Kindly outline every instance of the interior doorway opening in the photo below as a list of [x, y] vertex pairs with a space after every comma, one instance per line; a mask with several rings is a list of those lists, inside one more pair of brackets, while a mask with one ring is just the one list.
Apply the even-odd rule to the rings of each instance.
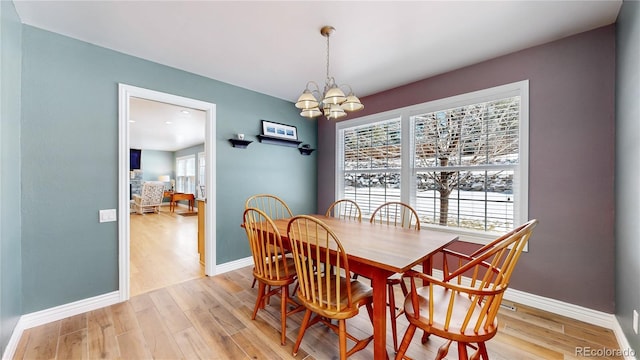
[[205, 169], [206, 209], [204, 221], [204, 273], [209, 276], [214, 275], [216, 267], [215, 254], [215, 203], [215, 148], [213, 139], [215, 138], [215, 104], [123, 84], [119, 84], [119, 207], [118, 223], [119, 240], [119, 286], [120, 300], [124, 301], [130, 298], [130, 244], [130, 190], [129, 179], [130, 175], [129, 138], [129, 122], [131, 114], [131, 98], [138, 98], [186, 107], [203, 111], [205, 115], [205, 136], [204, 149]]

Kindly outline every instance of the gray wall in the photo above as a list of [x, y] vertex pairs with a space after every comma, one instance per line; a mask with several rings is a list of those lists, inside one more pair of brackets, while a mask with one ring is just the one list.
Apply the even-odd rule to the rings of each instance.
[[22, 39], [20, 22], [12, 2], [0, 1], [0, 163], [0, 354], [3, 354], [15, 326], [22, 312], [21, 303], [21, 224], [20, 151], [20, 123], [21, 61], [22, 57], [21, 48]]
[[640, 214], [640, 193], [638, 189], [640, 174], [640, 2], [632, 1], [624, 1], [619, 15], [617, 28], [616, 125], [616, 296], [616, 316], [631, 346], [640, 355], [640, 337], [632, 331], [632, 314], [634, 309], [640, 312], [640, 238], [640, 225], [638, 214]]
[[[531, 240], [528, 252], [522, 256], [511, 282], [512, 288], [614, 314], [614, 100], [615, 62], [615, 26], [612, 25], [544, 45], [528, 49], [364, 98], [365, 109], [357, 116], [370, 114], [522, 80], [530, 79], [530, 127], [529, 216], [540, 220]], [[334, 198], [335, 123], [321, 120], [319, 124], [319, 173], [318, 206], [324, 210]]]
[[308, 212], [316, 210], [315, 188], [316, 166], [315, 157], [302, 157], [296, 149], [254, 143], [246, 150], [233, 149], [226, 139], [236, 133], [257, 134], [262, 118], [297, 126], [301, 137], [315, 145], [315, 122], [300, 118], [292, 103], [102, 48], [29, 26], [23, 24], [22, 107], [22, 257], [23, 313], [28, 313], [114, 291], [118, 289], [118, 250], [117, 223], [98, 223], [98, 209], [117, 208], [118, 174], [118, 82], [217, 104], [216, 138], [211, 146], [216, 146], [217, 196], [217, 264], [250, 256], [245, 235], [240, 227], [243, 203], [246, 197], [255, 192], [269, 192], [281, 195], [299, 212]]

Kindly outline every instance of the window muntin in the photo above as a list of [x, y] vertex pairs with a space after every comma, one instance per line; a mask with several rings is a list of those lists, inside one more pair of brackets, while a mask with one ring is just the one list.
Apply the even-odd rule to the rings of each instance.
[[[416, 209], [423, 225], [445, 231], [453, 231], [460, 235], [460, 239], [482, 243], [528, 220], [528, 80], [390, 111], [365, 117], [337, 123], [336, 182], [336, 198], [351, 198], [361, 205], [369, 206], [371, 211], [382, 202], [396, 200], [408, 203]], [[371, 159], [372, 149], [368, 154], [359, 147], [358, 157], [354, 155], [353, 145], [344, 135], [359, 129], [362, 134], [365, 128], [386, 122], [397, 121], [399, 126], [396, 130], [400, 143], [391, 148], [387, 145], [384, 153], [393, 165], [385, 169], [377, 159]], [[376, 186], [361, 179], [377, 175]], [[440, 218], [442, 202], [447, 202], [446, 217]], [[449, 196], [441, 199], [441, 193]], [[397, 153], [400, 157], [388, 156]], [[359, 145], [368, 143], [360, 140]], [[350, 156], [345, 157], [348, 148]]]

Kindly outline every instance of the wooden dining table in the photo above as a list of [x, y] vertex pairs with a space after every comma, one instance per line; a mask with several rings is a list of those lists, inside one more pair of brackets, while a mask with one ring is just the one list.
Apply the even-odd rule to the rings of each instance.
[[[424, 272], [431, 273], [431, 256], [439, 251], [451, 242], [458, 238], [455, 234], [425, 230], [416, 230], [399, 228], [389, 225], [377, 224], [366, 221], [361, 222], [330, 217], [322, 215], [310, 215], [326, 223], [337, 235], [347, 255], [350, 271], [371, 279], [373, 291], [373, 321], [374, 343], [374, 359], [385, 359], [389, 357], [386, 348], [386, 334], [387, 300], [386, 281], [388, 277], [396, 273], [403, 273], [416, 266], [422, 264]], [[283, 245], [289, 247], [287, 228], [289, 219], [278, 219], [275, 223], [283, 240]]]

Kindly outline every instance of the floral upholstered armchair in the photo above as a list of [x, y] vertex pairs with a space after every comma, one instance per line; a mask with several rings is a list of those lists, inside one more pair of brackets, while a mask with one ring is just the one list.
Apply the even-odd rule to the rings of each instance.
[[139, 214], [143, 214], [145, 212], [153, 212], [158, 213], [163, 200], [164, 188], [165, 183], [157, 181], [150, 181], [144, 183], [142, 186], [141, 195], [134, 194], [133, 197], [134, 202], [133, 205], [134, 210]]

